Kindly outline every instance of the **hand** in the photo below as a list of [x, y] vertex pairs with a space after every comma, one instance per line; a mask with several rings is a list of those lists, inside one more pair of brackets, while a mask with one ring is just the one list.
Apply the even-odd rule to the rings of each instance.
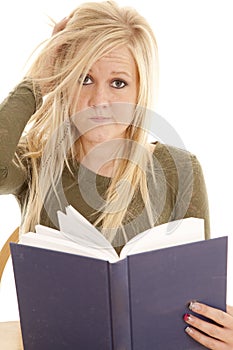
[[[36, 80], [40, 87], [40, 89], [42, 96], [46, 95], [51, 89], [51, 87], [53, 83], [51, 85], [51, 78], [53, 74], [54, 66], [57, 56], [59, 52], [60, 46], [57, 46], [52, 49], [50, 49], [46, 52], [43, 55], [38, 62], [35, 70], [34, 71], [30, 71], [28, 75], [28, 77], [32, 79], [32, 80]], [[68, 22], [72, 16], [70, 16], [61, 20], [60, 22], [56, 23], [54, 27], [52, 32], [52, 36], [53, 36], [64, 30]]]
[[63, 30], [64, 30], [67, 24], [67, 23], [71, 17], [65, 17], [65, 18], [60, 21], [61, 22], [56, 23], [53, 30], [52, 35], [54, 35]]
[[[200, 319], [193, 315], [189, 314], [185, 314], [184, 317], [185, 322], [190, 325], [185, 330], [189, 336], [190, 336], [195, 340], [209, 349], [216, 350], [233, 350], [233, 306], [227, 306], [227, 312], [222, 311], [197, 302], [191, 302], [189, 308], [196, 313], [204, 316], [216, 322], [219, 325], [212, 324]], [[199, 330], [205, 333], [205, 334], [198, 331]], [[192, 328], [195, 327], [196, 329]]]

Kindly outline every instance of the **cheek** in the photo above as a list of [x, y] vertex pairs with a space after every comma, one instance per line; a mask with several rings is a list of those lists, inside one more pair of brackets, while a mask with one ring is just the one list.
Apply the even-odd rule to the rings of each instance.
[[91, 114], [91, 110], [89, 109], [83, 108], [85, 107], [80, 104], [78, 104], [77, 106], [76, 104], [76, 109], [73, 113], [71, 117], [71, 120], [73, 124], [76, 128], [79, 132], [81, 136], [82, 135], [89, 131], [93, 129], [93, 124], [90, 120]]
[[122, 93], [121, 95], [120, 93], [119, 102], [127, 102], [136, 104], [137, 100], [138, 93], [136, 85], [132, 85], [134, 86], [126, 87], [125, 91], [123, 88]]
[[134, 117], [135, 106], [137, 106], [133, 103], [125, 102], [122, 102], [118, 103], [113, 103], [111, 106], [112, 115], [114, 119], [115, 122], [124, 124], [128, 126], [132, 121]]
[[88, 104], [87, 103], [87, 97], [86, 95], [82, 93], [82, 90], [78, 98], [77, 96], [73, 96], [71, 101], [71, 115], [75, 115], [74, 114], [79, 112], [87, 108]]

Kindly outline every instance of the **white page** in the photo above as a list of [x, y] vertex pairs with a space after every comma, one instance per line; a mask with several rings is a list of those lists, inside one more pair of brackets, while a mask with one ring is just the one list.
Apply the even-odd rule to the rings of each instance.
[[[81, 247], [87, 252], [87, 256], [93, 256], [96, 251], [102, 251], [95, 254], [96, 258], [101, 258], [105, 260], [114, 261], [119, 260], [119, 257], [112, 245], [106, 239], [100, 232], [79, 213], [72, 207], [70, 206], [66, 208], [67, 215], [58, 210], [58, 216], [60, 231], [41, 225], [36, 225], [36, 232], [42, 234], [49, 235], [57, 239], [65, 239], [73, 243], [71, 244], [73, 245], [77, 244], [77, 247]], [[88, 255], [88, 250], [90, 253]]]
[[75, 243], [77, 243], [86, 246], [86, 247], [90, 245], [88, 241], [87, 243], [87, 235], [83, 236], [80, 234], [75, 240], [73, 236], [65, 232], [61, 231], [42, 225], [36, 225], [36, 233], [45, 236], [47, 236], [55, 238], [58, 240], [66, 240], [73, 243], [71, 244], [75, 245]]
[[164, 248], [171, 246], [199, 241], [204, 239], [204, 219], [189, 218], [173, 221], [147, 230], [137, 235], [124, 246], [119, 257], [110, 242], [90, 223], [78, 212], [70, 206], [66, 209], [66, 213], [58, 212], [59, 223], [61, 231], [56, 230], [42, 225], [36, 225], [36, 233], [29, 233], [22, 236], [20, 243], [50, 249], [87, 256], [112, 262], [115, 262], [126, 257], [128, 255]]
[[[92, 246], [101, 248], [114, 251], [115, 255], [115, 250], [109, 241], [91, 224], [78, 212], [73, 208], [69, 206], [69, 209], [67, 207], [67, 215], [59, 211], [58, 214], [58, 218], [60, 230], [65, 233], [70, 235], [75, 242], [82, 242]], [[74, 212], [70, 210], [72, 208]]]
[[159, 249], [166, 248], [166, 247], [189, 243], [203, 240], [205, 238], [204, 233], [204, 219], [192, 218], [187, 218], [185, 219], [177, 220], [157, 226], [139, 234], [129, 241], [127, 243], [123, 248], [119, 257], [123, 258], [127, 256], [127, 255]]
[[73, 207], [70, 205], [66, 207], [66, 213], [68, 217], [72, 217], [72, 216], [76, 218], [78, 221], [79, 222], [80, 222], [87, 227], [90, 227], [94, 229], [94, 231], [98, 231], [86, 218]]
[[60, 239], [63, 239], [62, 235], [60, 235], [60, 231], [56, 229], [54, 229], [44, 225], [39, 224], [35, 226], [35, 230], [37, 234], [44, 235]]
[[31, 246], [58, 251], [90, 257], [98, 259], [105, 260], [112, 262], [119, 260], [117, 253], [114, 254], [112, 250], [102, 249], [85, 245], [79, 244], [75, 242], [75, 243], [68, 239], [62, 237], [61, 232], [58, 231], [56, 238], [54, 233], [43, 231], [43, 234], [34, 233], [30, 232], [22, 235], [19, 243], [25, 245]]

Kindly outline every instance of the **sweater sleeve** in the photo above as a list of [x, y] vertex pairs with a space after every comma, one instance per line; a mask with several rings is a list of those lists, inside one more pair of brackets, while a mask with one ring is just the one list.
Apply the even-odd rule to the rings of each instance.
[[42, 102], [42, 98], [39, 92], [36, 93], [36, 90], [30, 80], [25, 79], [18, 85], [16, 87], [0, 105], [0, 194], [17, 194], [26, 179], [26, 172], [14, 160], [15, 153], [20, 139], [26, 125], [30, 118], [35, 112]]
[[164, 173], [165, 171], [166, 180], [169, 191], [167, 191], [171, 194], [170, 205], [172, 221], [184, 218], [193, 217], [204, 219], [205, 227], [205, 237], [206, 239], [210, 238], [210, 229], [209, 210], [208, 199], [205, 181], [203, 174], [202, 168], [199, 161], [195, 155], [185, 150], [165, 145], [159, 145], [160, 152], [159, 157]]
[[[190, 154], [190, 164], [183, 171], [182, 176], [180, 176], [180, 181], [179, 188], [182, 190], [178, 190], [178, 195], [176, 209], [176, 214], [177, 218], [185, 217], [183, 218], [192, 217], [200, 218], [204, 219], [205, 229], [205, 238], [208, 239], [210, 238], [210, 229], [209, 210], [208, 199], [205, 181], [203, 174], [202, 168], [199, 161], [195, 155]], [[186, 158], [187, 165], [188, 163]]]
[[210, 239], [210, 228], [209, 211], [208, 198], [205, 181], [203, 173], [202, 168], [198, 160], [195, 156], [192, 157], [193, 169], [193, 187], [192, 194], [189, 206], [186, 215], [186, 217], [194, 217], [203, 218], [205, 222], [205, 235], [206, 239]]

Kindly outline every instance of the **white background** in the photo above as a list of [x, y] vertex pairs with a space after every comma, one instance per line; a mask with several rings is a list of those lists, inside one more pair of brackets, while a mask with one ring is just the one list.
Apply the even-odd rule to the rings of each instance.
[[[120, 4], [133, 6], [147, 18], [154, 30], [158, 42], [160, 65], [160, 79], [159, 98], [156, 111], [174, 127], [184, 142], [186, 149], [196, 154], [201, 163], [205, 177], [209, 198], [211, 219], [212, 237], [227, 235], [230, 237], [229, 245], [228, 302], [233, 305], [233, 270], [232, 209], [233, 188], [232, 183], [232, 128], [230, 124], [233, 114], [233, 47], [232, 43], [233, 27], [232, 0], [153, 0], [153, 9], [151, 0], [140, 1], [136, 0], [119, 1]], [[69, 0], [61, 2], [55, 2], [51, 0], [20, 0], [9, 0], [0, 6], [1, 59], [0, 70], [0, 95], [1, 101], [23, 76], [24, 64], [35, 47], [50, 35], [51, 29], [48, 24], [47, 14], [57, 21], [63, 18], [81, 2]], [[0, 320], [12, 320], [18, 317], [11, 267], [9, 263], [4, 274], [3, 280], [0, 290]], [[0, 247], [7, 237], [20, 222], [20, 213], [16, 202], [12, 196], [0, 196]]]

